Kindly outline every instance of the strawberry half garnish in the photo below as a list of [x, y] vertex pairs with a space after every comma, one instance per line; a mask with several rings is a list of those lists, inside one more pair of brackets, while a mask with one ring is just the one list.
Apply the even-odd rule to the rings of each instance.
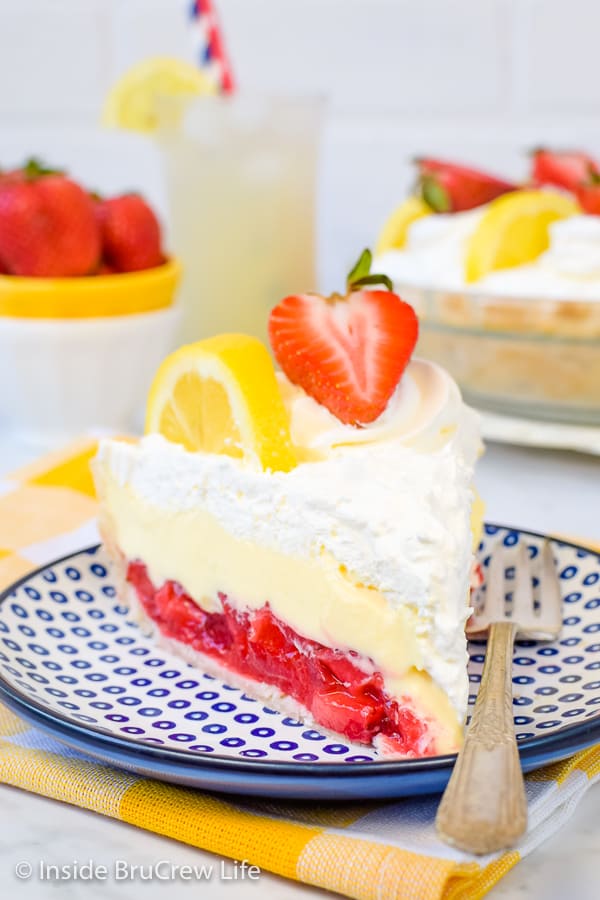
[[418, 181], [418, 189], [423, 199], [434, 212], [456, 212], [469, 210], [490, 202], [500, 195], [518, 189], [518, 185], [469, 167], [431, 158], [421, 158], [416, 160], [419, 174]]
[[577, 199], [583, 211], [588, 214], [595, 215], [600, 215], [600, 176], [595, 174], [591, 174], [587, 182], [578, 186], [575, 191]]
[[600, 174], [599, 166], [592, 157], [582, 152], [571, 151], [565, 152], [555, 152], [544, 149], [537, 149], [532, 154], [532, 164], [531, 181], [537, 185], [553, 185], [575, 192], [580, 184], [589, 180], [590, 176]]
[[[343, 423], [358, 426], [372, 422], [383, 413], [410, 359], [418, 337], [418, 322], [414, 309], [392, 292], [392, 285], [387, 276], [370, 275], [371, 253], [366, 249], [348, 277], [346, 297], [335, 294], [327, 298], [314, 294], [293, 295], [286, 298], [272, 310], [269, 321], [269, 338], [277, 361], [288, 378], [331, 412]], [[380, 283], [389, 290], [360, 290], [362, 286]]]

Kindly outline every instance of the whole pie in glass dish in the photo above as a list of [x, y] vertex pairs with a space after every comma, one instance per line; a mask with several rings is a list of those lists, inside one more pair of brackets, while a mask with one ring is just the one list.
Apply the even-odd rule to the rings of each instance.
[[395, 288], [416, 308], [422, 321], [418, 351], [442, 364], [456, 378], [468, 402], [496, 412], [582, 424], [600, 424], [600, 215], [600, 186], [594, 161], [583, 154], [559, 154], [537, 151], [528, 185], [523, 188], [466, 168], [429, 159], [420, 161], [419, 195], [410, 198], [390, 218], [381, 235], [375, 265], [392, 279]]

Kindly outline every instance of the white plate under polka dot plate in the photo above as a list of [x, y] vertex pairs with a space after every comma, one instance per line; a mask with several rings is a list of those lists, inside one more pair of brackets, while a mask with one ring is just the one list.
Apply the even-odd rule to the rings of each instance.
[[[281, 796], [339, 798], [410, 795], [442, 790], [449, 776], [454, 756], [386, 762], [370, 749], [324, 735], [270, 709], [239, 691], [189, 666], [160, 649], [142, 633], [116, 595], [110, 565], [102, 548], [90, 548], [40, 569], [6, 591], [0, 599], [0, 700], [32, 723], [80, 751], [112, 764], [164, 780], [217, 790]], [[560, 640], [550, 645], [521, 640], [515, 647], [513, 675], [515, 723], [524, 769], [528, 770], [600, 741], [600, 557], [591, 550], [553, 540], [552, 546], [563, 589], [564, 625]], [[487, 524], [479, 555], [485, 572], [496, 542], [509, 546], [527, 543], [533, 567], [543, 536]], [[469, 673], [474, 692], [480, 679], [485, 643], [471, 642]], [[515, 571], [507, 568], [508, 589]]]

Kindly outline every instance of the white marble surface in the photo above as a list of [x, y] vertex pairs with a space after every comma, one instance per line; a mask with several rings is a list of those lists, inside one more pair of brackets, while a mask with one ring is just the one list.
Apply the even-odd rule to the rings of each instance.
[[[168, 893], [177, 898], [195, 895], [212, 900], [249, 900], [254, 897], [264, 900], [307, 900], [334, 895], [279, 879], [264, 872], [258, 881], [221, 879], [221, 860], [209, 854], [106, 818], [0, 785], [0, 896], [18, 900], [45, 900], [56, 896], [58, 886], [62, 900], [76, 900], [136, 898], [150, 900]], [[487, 519], [528, 528], [600, 539], [600, 459], [571, 453], [491, 445], [480, 465], [478, 480], [480, 490], [487, 502]], [[595, 787], [584, 797], [566, 827], [510, 872], [491, 893], [498, 900], [563, 900], [570, 896], [583, 900], [595, 900], [599, 895], [597, 884], [597, 862], [600, 851], [600, 786]], [[114, 879], [114, 866], [118, 859], [128, 866], [163, 863], [161, 873], [170, 865], [214, 866], [211, 878], [203, 881]], [[106, 866], [111, 876], [106, 880], [74, 880], [53, 884], [38, 877], [40, 860], [52, 865], [90, 862]], [[33, 449], [5, 442], [0, 447], [0, 477], [32, 455]], [[19, 880], [14, 871], [19, 862], [30, 863], [35, 871], [30, 878]], [[233, 874], [228, 862], [224, 861], [225, 875]]]

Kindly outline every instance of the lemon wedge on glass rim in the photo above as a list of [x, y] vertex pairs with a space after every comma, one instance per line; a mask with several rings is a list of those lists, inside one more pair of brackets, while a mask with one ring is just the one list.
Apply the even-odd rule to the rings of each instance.
[[571, 197], [555, 191], [539, 190], [522, 190], [505, 194], [490, 202], [486, 210], [466, 242], [464, 270], [465, 280], [470, 283], [475, 282], [494, 271], [526, 264], [538, 258], [549, 247], [549, 226], [555, 221], [577, 214], [581, 209]]
[[148, 133], [156, 132], [162, 122], [161, 107], [162, 98], [178, 98], [182, 100], [196, 96], [216, 94], [218, 90], [217, 85], [205, 72], [190, 63], [172, 57], [154, 57], [137, 64], [125, 72], [109, 92], [104, 105], [102, 116], [103, 124], [108, 127], [125, 129]]
[[287, 471], [295, 467], [297, 461], [290, 435], [288, 415], [283, 402], [271, 358], [265, 346], [256, 338], [239, 334], [223, 334], [180, 348], [164, 360], [156, 374], [148, 396], [145, 432], [159, 434], [193, 452], [201, 451], [222, 454], [254, 463], [264, 470]]

